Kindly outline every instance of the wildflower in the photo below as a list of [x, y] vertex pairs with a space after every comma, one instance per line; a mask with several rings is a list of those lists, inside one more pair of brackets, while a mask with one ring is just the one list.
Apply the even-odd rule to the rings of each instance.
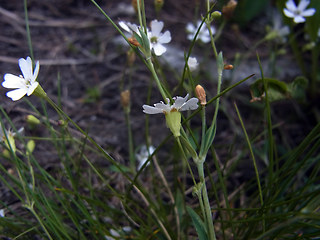
[[[190, 23], [187, 24], [186, 29], [189, 34], [188, 33], [188, 37], [187, 35], [188, 40], [193, 40], [201, 24], [201, 20], [197, 21], [197, 25], [195, 26], [194, 24]], [[198, 34], [197, 38], [199, 38], [203, 43], [207, 43], [211, 40], [209, 31], [206, 26], [207, 25], [203, 24]], [[214, 35], [216, 31], [214, 27], [210, 27], [211, 29], [212, 34]]]
[[143, 105], [143, 112], [147, 114], [154, 114], [163, 113], [165, 114], [167, 127], [170, 128], [171, 131], [175, 137], [176, 137], [180, 136], [181, 118], [181, 111], [192, 110], [194, 110], [198, 108], [198, 99], [196, 98], [192, 98], [188, 100], [189, 94], [187, 94], [184, 98], [179, 96], [173, 98], [174, 102], [172, 105], [169, 103], [169, 99], [167, 99], [167, 104], [163, 103], [162, 101], [159, 103], [154, 104], [154, 107], [147, 105]]
[[1, 218], [5, 217], [4, 209], [0, 209], [0, 217], [3, 217]]
[[32, 94], [39, 85], [40, 84], [36, 81], [39, 71], [39, 61], [37, 61], [36, 66], [33, 73], [33, 70], [32, 61], [30, 57], [25, 58], [27, 59], [20, 58], [19, 60], [19, 64], [21, 71], [23, 75], [18, 76], [8, 73], [4, 75], [4, 81], [1, 85], [6, 88], [14, 89], [16, 90], [8, 91], [6, 95], [14, 101], [21, 99], [26, 93], [29, 97]]
[[[136, 153], [136, 159], [138, 160], [138, 164], [137, 169], [139, 171], [148, 159], [153, 153], [155, 150], [156, 149], [152, 146], [149, 146], [148, 150], [146, 146], [147, 145], [143, 145], [138, 153]], [[147, 165], [148, 166], [150, 162], [148, 162]]]
[[281, 14], [275, 13], [273, 15], [273, 25], [272, 29], [269, 28], [267, 29], [268, 33], [266, 37], [267, 40], [274, 40], [279, 43], [285, 43], [286, 39], [286, 36], [289, 34], [290, 30], [288, 26], [283, 26], [282, 23], [282, 19], [280, 15]]
[[171, 40], [171, 34], [168, 30], [163, 33], [161, 33], [161, 32], [163, 28], [164, 24], [162, 21], [154, 20], [152, 21], [151, 22], [151, 31], [148, 31], [148, 35], [147, 33], [150, 43], [150, 49], [153, 49], [155, 54], [155, 55], [159, 56], [166, 52], [166, 48], [161, 44], [164, 44], [169, 43]]
[[195, 71], [198, 67], [198, 63], [196, 58], [194, 57], [190, 57], [189, 56], [188, 61], [187, 63], [190, 70], [191, 71]]
[[309, 0], [301, 0], [297, 7], [295, 3], [293, 0], [288, 0], [286, 3], [286, 7], [283, 11], [286, 16], [290, 18], [293, 18], [293, 21], [296, 23], [301, 23], [306, 21], [305, 17], [313, 16], [314, 15], [316, 11], [314, 8], [306, 9], [310, 2]]

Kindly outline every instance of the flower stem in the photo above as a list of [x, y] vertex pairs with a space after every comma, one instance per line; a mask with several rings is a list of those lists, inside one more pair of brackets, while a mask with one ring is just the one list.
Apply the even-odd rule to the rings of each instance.
[[165, 92], [163, 88], [156, 72], [153, 64], [151, 58], [148, 58], [147, 61], [147, 63], [152, 74], [156, 82], [158, 88], [163, 98], [165, 103], [168, 103], [167, 97]]
[[200, 161], [197, 163], [197, 167], [200, 180], [201, 184], [202, 184], [202, 200], [200, 198], [201, 196], [197, 196], [199, 197], [199, 200], [201, 205], [201, 201], [203, 201], [204, 206], [205, 216], [204, 216], [208, 232], [209, 238], [211, 240], [216, 240], [216, 237], [213, 224], [211, 209], [207, 191], [207, 189], [204, 174], [204, 166], [203, 168], [204, 161]]

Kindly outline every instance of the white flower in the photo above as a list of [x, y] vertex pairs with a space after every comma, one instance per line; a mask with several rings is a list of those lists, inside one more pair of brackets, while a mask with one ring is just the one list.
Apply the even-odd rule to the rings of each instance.
[[16, 89], [15, 90], [9, 91], [6, 95], [14, 101], [21, 99], [26, 93], [29, 97], [31, 95], [38, 86], [40, 84], [36, 81], [39, 71], [39, 61], [37, 61], [36, 66], [33, 73], [33, 69], [31, 57], [27, 57], [27, 59], [20, 58], [19, 60], [19, 64], [21, 71], [23, 75], [18, 76], [8, 73], [4, 75], [4, 82], [2, 82], [2, 86], [6, 88], [12, 89]]
[[319, 39], [320, 37], [320, 27], [318, 30], [317, 36], [318, 34]]
[[305, 22], [305, 17], [313, 16], [314, 15], [316, 11], [314, 8], [306, 9], [310, 2], [309, 0], [301, 0], [297, 7], [295, 3], [293, 0], [288, 0], [286, 3], [286, 7], [283, 11], [286, 16], [293, 19], [295, 23], [300, 23]]
[[155, 114], [162, 113], [167, 114], [171, 112], [179, 111], [194, 110], [198, 108], [198, 99], [196, 98], [192, 98], [188, 100], [189, 94], [187, 94], [184, 98], [179, 96], [173, 98], [174, 102], [172, 105], [168, 102], [170, 101], [167, 97], [167, 104], [163, 103], [162, 101], [159, 103], [154, 104], [154, 107], [147, 105], [143, 105], [143, 112], [147, 114]]
[[[211, 40], [209, 31], [207, 28], [205, 23], [204, 22], [197, 36], [198, 39], [204, 43], [208, 43]], [[195, 24], [189, 23], [187, 24], [186, 29], [189, 34], [187, 36], [188, 40], [193, 40], [201, 24], [201, 20], [197, 21], [197, 26], [193, 25]], [[214, 35], [216, 31], [214, 27], [211, 27], [212, 34]]]
[[192, 98], [188, 100], [189, 94], [187, 94], [186, 97], [177, 97], [173, 98], [174, 102], [172, 105], [169, 103], [169, 99], [167, 99], [167, 104], [163, 103], [162, 101], [159, 103], [154, 104], [154, 107], [147, 105], [143, 105], [143, 112], [147, 114], [153, 114], [164, 113], [165, 115], [167, 127], [170, 128], [171, 131], [175, 137], [179, 137], [180, 135], [181, 121], [181, 111], [192, 110], [194, 110], [198, 108], [198, 99], [196, 98]]
[[[138, 172], [141, 168], [143, 166], [150, 156], [151, 155], [152, 155], [155, 150], [155, 148], [153, 146], [149, 146], [148, 151], [146, 145], [143, 145], [138, 153], [136, 153], [136, 159], [138, 160], [138, 164], [137, 168]], [[150, 161], [147, 163], [147, 167], [149, 165]]]
[[191, 71], [195, 71], [198, 67], [198, 63], [196, 58], [194, 57], [190, 57], [189, 56], [188, 61], [187, 63], [190, 70]]
[[155, 55], [159, 56], [166, 52], [166, 47], [165, 47], [161, 44], [165, 44], [170, 42], [171, 40], [171, 34], [168, 30], [163, 33], [161, 33], [161, 32], [163, 28], [164, 24], [162, 21], [155, 20], [151, 21], [151, 31], [148, 31], [148, 36], [150, 43], [150, 47], [151, 51], [153, 48]]
[[120, 21], [119, 23], [120, 27], [124, 29], [124, 30], [132, 35], [133, 35], [134, 32], [138, 34], [140, 37], [140, 33], [137, 25], [135, 24], [133, 24], [129, 22]]
[[5, 217], [4, 209], [0, 209], [0, 217]]

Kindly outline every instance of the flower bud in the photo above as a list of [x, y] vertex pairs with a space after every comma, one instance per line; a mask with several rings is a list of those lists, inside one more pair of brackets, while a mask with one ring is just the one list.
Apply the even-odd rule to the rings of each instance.
[[234, 0], [230, 0], [227, 5], [223, 6], [222, 11], [223, 14], [226, 19], [228, 20], [232, 18], [234, 11], [237, 5], [237, 2]]
[[206, 94], [204, 89], [201, 85], [197, 85], [195, 89], [195, 91], [196, 95], [199, 100], [201, 105], [204, 106], [205, 106], [207, 102], [206, 99]]
[[34, 150], [36, 145], [34, 140], [29, 140], [27, 143], [26, 148], [27, 152], [26, 150], [27, 154], [31, 154]]
[[134, 46], [139, 47], [141, 47], [140, 43], [138, 42], [136, 38], [132, 37], [128, 38], [129, 43]]
[[122, 105], [124, 109], [128, 109], [130, 106], [130, 91], [128, 90], [124, 90], [126, 91], [122, 91], [120, 97], [121, 105]]
[[[138, 12], [137, 0], [132, 0], [132, 3], [131, 3], [136, 12]], [[140, 0], [139, 4], [140, 2], [140, 8], [141, 6], [141, 0]]]
[[155, 9], [157, 13], [160, 12], [160, 11], [162, 8], [164, 4], [164, 0], [156, 0], [154, 1]]
[[129, 66], [132, 67], [136, 59], [136, 55], [133, 49], [131, 47], [127, 53], [127, 61]]
[[11, 158], [11, 155], [9, 151], [7, 150], [9, 149], [4, 149], [2, 152], [3, 156], [9, 159]]
[[224, 66], [224, 70], [232, 70], [233, 69], [233, 65], [231, 64], [225, 64]]
[[219, 20], [220, 19], [222, 14], [221, 13], [220, 11], [215, 11], [211, 14], [211, 18], [214, 20]]
[[33, 129], [38, 125], [40, 124], [40, 120], [34, 116], [32, 115], [27, 115], [26, 119], [28, 126], [32, 129]]

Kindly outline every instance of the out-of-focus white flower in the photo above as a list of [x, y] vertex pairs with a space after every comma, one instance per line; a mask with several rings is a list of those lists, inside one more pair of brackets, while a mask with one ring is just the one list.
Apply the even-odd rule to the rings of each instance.
[[282, 21], [281, 15], [277, 12], [274, 12], [273, 17], [272, 15], [273, 24], [272, 29], [269, 29], [268, 35], [265, 37], [269, 40], [274, 40], [280, 43], [284, 43], [286, 41], [286, 37], [290, 32], [290, 30], [288, 26], [283, 26]]
[[163, 113], [165, 114], [167, 127], [170, 128], [171, 131], [175, 137], [179, 137], [180, 135], [181, 119], [181, 111], [192, 110], [194, 110], [198, 108], [198, 99], [196, 98], [192, 98], [188, 100], [189, 94], [187, 94], [184, 98], [179, 96], [173, 98], [174, 102], [171, 106], [169, 99], [167, 99], [167, 104], [163, 103], [162, 101], [159, 103], [154, 104], [154, 107], [147, 105], [143, 105], [143, 112], [147, 114], [156, 114]]
[[198, 67], [198, 63], [196, 57], [190, 57], [189, 56], [188, 61], [187, 63], [190, 70], [191, 71], [195, 71]]
[[317, 36], [318, 34], [319, 39], [320, 37], [320, 27], [318, 30]]
[[36, 81], [39, 71], [39, 61], [37, 61], [36, 66], [33, 73], [33, 69], [31, 57], [27, 57], [27, 59], [20, 58], [19, 60], [19, 64], [21, 71], [23, 75], [18, 76], [8, 73], [4, 75], [4, 82], [2, 82], [2, 86], [6, 88], [12, 89], [16, 89], [15, 90], [9, 91], [6, 95], [14, 101], [21, 99], [26, 93], [29, 97], [30, 96], [38, 86], [40, 84]]
[[[137, 168], [138, 172], [141, 168], [143, 166], [150, 156], [151, 155], [152, 155], [155, 150], [156, 149], [152, 146], [149, 146], [148, 150], [146, 145], [143, 145], [140, 149], [138, 153], [136, 153], [136, 159], [138, 160], [138, 164]], [[150, 162], [148, 162], [147, 165], [148, 166]]]
[[0, 209], [0, 217], [5, 217], [4, 209]]
[[296, 23], [301, 23], [306, 21], [305, 17], [309, 17], [314, 15], [316, 11], [314, 8], [306, 9], [310, 2], [309, 0], [301, 0], [299, 4], [298, 3], [298, 7], [293, 0], [288, 0], [286, 3], [286, 7], [283, 11], [286, 16], [290, 18], [293, 18], [293, 21]]
[[[201, 28], [198, 35], [197, 34], [197, 39], [200, 39], [203, 43], [207, 43], [211, 41], [209, 30], [207, 28], [205, 23], [204, 23]], [[197, 25], [195, 26], [194, 24], [190, 23], [187, 24], [186, 29], [189, 34], [187, 36], [188, 40], [193, 40], [201, 24], [201, 20], [197, 21]], [[211, 26], [211, 30], [213, 35], [214, 35], [216, 31], [214, 27]]]
[[132, 228], [129, 226], [125, 226], [121, 229], [126, 233], [128, 233], [132, 231]]
[[151, 22], [151, 31], [148, 31], [148, 36], [150, 43], [150, 47], [151, 51], [153, 48], [155, 55], [159, 56], [166, 52], [166, 47], [163, 46], [163, 44], [169, 43], [171, 40], [171, 34], [168, 30], [163, 33], [161, 33], [161, 32], [163, 28], [164, 24], [162, 21], [154, 20], [152, 21]]

